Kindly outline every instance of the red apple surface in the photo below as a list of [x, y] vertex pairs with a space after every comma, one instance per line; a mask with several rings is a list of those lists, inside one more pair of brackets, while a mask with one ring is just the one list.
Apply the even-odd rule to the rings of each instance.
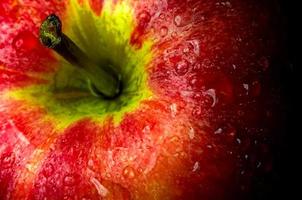
[[[273, 59], [279, 49], [274, 20], [275, 6], [270, 1], [242, 0], [217, 1], [213, 0], [69, 0], [64, 1], [50, 0], [0, 0], [0, 199], [37, 199], [50, 200], [73, 199], [77, 200], [92, 199], [161, 199], [244, 199], [249, 194], [253, 177], [270, 171], [272, 167], [269, 139], [273, 133], [275, 104], [278, 100], [278, 92], [272, 88], [270, 74]], [[91, 94], [86, 77], [63, 58], [50, 49], [45, 48], [39, 41], [39, 31], [42, 21], [51, 14], [55, 14], [62, 20], [63, 32], [74, 41], [91, 60], [101, 66], [110, 64], [121, 76], [123, 87], [120, 95], [113, 99], [107, 99]]]

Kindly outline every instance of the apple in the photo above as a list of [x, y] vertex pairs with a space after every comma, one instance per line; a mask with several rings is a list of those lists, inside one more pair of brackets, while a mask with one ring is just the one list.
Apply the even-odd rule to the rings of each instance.
[[280, 94], [272, 86], [271, 73], [274, 59], [280, 50], [279, 39], [275, 23], [277, 6], [268, 1], [244, 0], [215, 1], [211, 0], [89, 0], [58, 1], [52, 0], [30, 1], [1, 0], [0, 5], [0, 200], [17, 199], [145, 199], [246, 199], [253, 190], [253, 178], [269, 173], [273, 168], [270, 140], [277, 126], [275, 114]]

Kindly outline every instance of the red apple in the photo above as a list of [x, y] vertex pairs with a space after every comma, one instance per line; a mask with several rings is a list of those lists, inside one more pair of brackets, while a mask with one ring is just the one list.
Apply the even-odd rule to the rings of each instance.
[[[269, 141], [274, 125], [274, 106], [279, 94], [271, 87], [270, 73], [272, 60], [278, 51], [278, 37], [274, 28], [275, 7], [269, 1], [243, 0], [218, 1], [210, 0], [148, 0], [143, 1], [129, 0], [78, 0], [61, 1], [51, 0], [31, 1], [1, 0], [0, 5], [0, 199], [82, 199], [224, 199], [243, 199], [249, 194], [252, 177], [270, 171], [272, 167]], [[64, 34], [82, 51], [70, 61], [40, 44], [39, 31], [42, 23], [49, 14], [55, 14], [61, 18]], [[111, 67], [121, 78], [122, 87], [119, 95], [109, 99], [95, 94], [90, 87], [105, 79], [105, 75], [97, 80], [101, 67]], [[91, 70], [87, 75], [84, 70], [74, 67], [80, 63]], [[111, 83], [102, 89], [111, 88]]]

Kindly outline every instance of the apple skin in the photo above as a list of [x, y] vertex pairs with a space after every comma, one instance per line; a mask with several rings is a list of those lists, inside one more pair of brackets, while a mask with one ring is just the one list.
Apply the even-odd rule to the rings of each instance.
[[[172, 0], [124, 1], [134, 9], [135, 26], [128, 43], [135, 49], [141, 49], [145, 40], [153, 41], [152, 50], [156, 54], [144, 70], [148, 76], [147, 84], [152, 92], [151, 97], [141, 100], [131, 112], [124, 113], [120, 122], [114, 125], [112, 112], [101, 122], [92, 120], [90, 116], [84, 116], [62, 129], [56, 129], [57, 120], [42, 120], [50, 111], [41, 105], [32, 104], [25, 99], [17, 100], [6, 98], [6, 93], [17, 88], [21, 89], [33, 85], [49, 84], [42, 74], [55, 74], [58, 61], [52, 52], [38, 43], [38, 32], [41, 22], [48, 14], [55, 13], [64, 18], [68, 1], [21, 1], [5, 0], [0, 3], [0, 177], [0, 199], [199, 199], [246, 199], [250, 193], [251, 177], [272, 171], [272, 160], [270, 146], [270, 139], [276, 126], [274, 114], [279, 101], [279, 93], [272, 85], [270, 70], [272, 60], [279, 50], [278, 37], [274, 23], [275, 6], [269, 1], [243, 0], [224, 1]], [[100, 15], [104, 6], [102, 1], [91, 0], [90, 5], [96, 16]]]

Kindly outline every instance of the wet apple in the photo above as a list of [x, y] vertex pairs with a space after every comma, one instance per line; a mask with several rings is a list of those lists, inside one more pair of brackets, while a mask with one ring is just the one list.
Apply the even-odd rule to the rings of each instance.
[[[273, 22], [275, 9], [268, 1], [238, 0], [223, 1], [203, 0], [150, 0], [146, 1], [124, 0], [56, 1], [52, 0], [32, 1], [21, 1], [5, 0], [0, 2], [0, 195], [0, 199], [171, 199], [242, 199], [249, 193], [252, 176], [272, 170], [269, 141], [274, 125], [274, 107], [278, 101], [278, 92], [271, 86], [270, 71], [272, 61], [279, 51], [278, 38]], [[56, 20], [45, 24], [45, 19]]]

